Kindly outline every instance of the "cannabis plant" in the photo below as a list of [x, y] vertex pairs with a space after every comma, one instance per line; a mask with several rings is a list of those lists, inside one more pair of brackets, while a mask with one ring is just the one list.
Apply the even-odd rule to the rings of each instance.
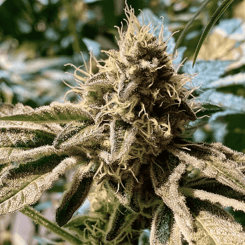
[[[197, 120], [197, 112], [203, 109], [192, 94], [195, 88], [186, 86], [191, 83], [191, 76], [186, 74], [178, 74], [172, 63], [174, 57], [166, 53], [167, 43], [163, 41], [163, 24], [158, 39], [150, 31], [150, 25], [141, 25], [132, 8], [126, 6], [125, 11], [127, 18], [127, 31], [118, 28], [120, 38], [118, 42], [119, 50], [104, 51], [108, 56], [103, 65], [95, 59], [99, 72], [95, 74], [86, 66], [86, 71], [75, 66], [74, 76], [79, 85], [70, 89], [83, 98], [79, 104], [54, 102], [49, 105], [34, 109], [28, 106], [5, 104], [0, 104], [0, 149], [1, 153], [0, 158], [0, 215], [20, 210], [38, 223], [43, 225], [62, 235], [57, 225], [44, 222], [40, 215], [28, 206], [37, 202], [44, 191], [50, 188], [55, 181], [69, 169], [76, 169], [72, 182], [63, 195], [56, 212], [56, 221], [58, 225], [67, 227], [75, 220], [71, 217], [92, 192], [97, 194], [94, 199], [93, 207], [83, 220], [84, 224], [79, 236], [81, 240], [63, 230], [63, 235], [71, 244], [132, 244], [136, 244], [133, 239], [126, 242], [124, 238], [136, 230], [151, 229], [150, 244], [213, 244], [245, 244], [245, 235], [240, 224], [236, 223], [234, 219], [223, 207], [232, 207], [245, 212], [244, 196], [245, 192], [245, 155], [234, 151], [219, 143], [193, 143], [184, 138], [190, 133], [189, 122]], [[90, 238], [85, 234], [90, 229]]]

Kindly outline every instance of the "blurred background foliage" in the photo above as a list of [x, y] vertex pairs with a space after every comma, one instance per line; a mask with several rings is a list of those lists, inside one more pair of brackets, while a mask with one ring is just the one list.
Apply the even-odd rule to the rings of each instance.
[[[72, 86], [77, 86], [71, 74], [74, 69], [63, 64], [71, 63], [77, 66], [83, 65], [82, 51], [86, 63], [89, 59], [90, 50], [97, 59], [103, 59], [107, 57], [101, 50], [117, 49], [118, 30], [113, 26], [121, 26], [121, 22], [125, 17], [123, 9], [125, 5], [124, 0], [0, 0], [0, 102], [16, 104], [18, 102], [35, 107], [48, 104], [53, 101], [64, 102], [64, 95], [70, 88], [63, 83], [62, 79]], [[189, 28], [178, 48], [179, 55], [173, 64], [177, 67], [183, 58], [188, 58], [180, 69], [180, 73], [185, 72], [193, 75], [192, 87], [202, 86], [193, 93], [203, 106], [205, 110], [198, 112], [200, 119], [191, 125], [187, 131], [193, 132], [193, 136], [187, 136], [189, 140], [208, 142], [218, 141], [235, 150], [245, 152], [245, 0], [237, 0], [232, 3], [216, 24], [201, 48], [196, 64], [192, 69], [192, 62], [194, 51], [204, 29], [210, 18], [222, 1], [214, 0], [209, 3]], [[179, 30], [169, 41], [168, 52], [172, 52], [176, 41], [188, 22], [202, 4], [203, 0], [128, 0], [127, 3], [135, 9], [136, 15], [141, 14], [140, 8], [147, 23], [152, 20], [155, 25], [161, 24], [160, 16], [164, 16], [164, 23], [167, 35]], [[20, 236], [16, 227], [18, 219], [15, 213], [0, 219], [0, 244], [62, 244], [58, 238], [36, 226], [30, 230], [28, 241]], [[34, 206], [51, 220], [54, 220], [54, 207], [58, 203], [61, 193], [65, 190], [72, 175], [72, 170], [54, 184], [53, 188], [46, 192], [38, 203]], [[243, 226], [245, 225], [245, 214], [228, 209]], [[66, 99], [76, 103], [79, 97], [69, 92]], [[92, 65], [93, 73], [97, 72], [95, 64]], [[146, 237], [149, 232], [145, 231], [141, 237]], [[141, 241], [139, 244], [148, 244]], [[82, 213], [78, 210], [77, 215]]]

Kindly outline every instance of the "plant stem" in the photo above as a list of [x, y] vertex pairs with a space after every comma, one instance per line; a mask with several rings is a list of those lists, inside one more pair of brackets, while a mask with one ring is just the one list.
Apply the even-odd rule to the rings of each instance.
[[76, 29], [76, 25], [74, 15], [74, 9], [73, 11], [72, 6], [70, 2], [71, 1], [65, 0], [61, 0], [62, 3], [65, 8], [65, 10], [68, 16], [68, 28], [70, 33], [74, 38], [74, 40], [72, 44], [73, 48], [73, 51], [77, 53], [80, 53], [80, 49], [79, 42], [77, 36]]
[[80, 240], [66, 231], [48, 220], [35, 210], [29, 206], [26, 206], [20, 211], [24, 214], [30, 218], [37, 224], [43, 226], [49, 230], [56, 234], [63, 239], [71, 244], [77, 245], [81, 245], [83, 243]]

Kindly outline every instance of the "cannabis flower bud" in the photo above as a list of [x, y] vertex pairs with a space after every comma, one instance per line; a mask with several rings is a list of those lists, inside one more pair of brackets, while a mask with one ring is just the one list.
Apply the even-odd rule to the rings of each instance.
[[[69, 168], [77, 167], [69, 188], [64, 194], [56, 213], [56, 221], [61, 226], [65, 225], [71, 218], [75, 211], [83, 204], [93, 187], [100, 184], [110, 196], [115, 197], [114, 210], [104, 232], [103, 244], [124, 244], [124, 239], [137, 223], [137, 229], [145, 229], [151, 227], [150, 244], [182, 244], [184, 238], [189, 244], [245, 244], [245, 235], [241, 227], [222, 207], [231, 206], [235, 209], [245, 211], [245, 205], [242, 200], [245, 193], [245, 178], [244, 174], [245, 156], [241, 153], [235, 152], [219, 143], [192, 143], [184, 139], [183, 134], [189, 121], [195, 121], [199, 106], [191, 97], [194, 89], [188, 90], [186, 85], [191, 79], [189, 75], [177, 73], [172, 64], [172, 57], [166, 53], [167, 43], [163, 41], [163, 24], [158, 38], [151, 33], [150, 25], [141, 25], [134, 14], [134, 10], [126, 5], [127, 27], [126, 33], [119, 28], [120, 41], [118, 40], [119, 50], [103, 51], [109, 56], [102, 66], [94, 57], [99, 69], [98, 74], [92, 74], [90, 61], [90, 69], [75, 68], [74, 76], [80, 86], [71, 89], [82, 97], [82, 101], [78, 104], [54, 102], [50, 105], [35, 109], [18, 104], [14, 106], [4, 104], [0, 105], [1, 134], [0, 145], [5, 155], [1, 158], [0, 173], [1, 180], [0, 193], [0, 214], [16, 211], [37, 201], [43, 191], [48, 189], [55, 180]], [[92, 242], [85, 240], [90, 244], [97, 244], [94, 229]], [[94, 210], [94, 218], [98, 214], [98, 210]], [[104, 209], [97, 203], [97, 209]], [[6, 139], [11, 136], [11, 142]]]
[[[117, 161], [116, 167], [122, 165], [127, 169], [130, 164], [126, 161], [135, 158], [140, 159], [141, 164], [148, 163], [152, 156], [157, 156], [165, 149], [172, 140], [178, 136], [185, 130], [185, 126], [190, 121], [197, 120], [193, 110], [198, 106], [194, 103], [187, 100], [191, 92], [187, 90], [184, 86], [191, 78], [184, 74], [180, 75], [173, 69], [171, 56], [166, 53], [166, 44], [163, 40], [163, 24], [158, 39], [150, 32], [150, 24], [146, 26], [141, 26], [132, 9], [130, 11], [127, 6], [126, 11], [128, 27], [126, 33], [119, 29], [120, 39], [118, 42], [119, 47], [119, 51], [112, 50], [108, 51], [103, 51], [110, 57], [104, 61], [104, 66], [98, 65], [99, 69], [99, 73], [95, 75], [91, 74], [87, 74], [89, 78], [81, 78], [76, 71], [84, 73], [82, 69], [76, 68], [75, 77], [80, 82], [80, 87], [74, 90], [79, 92], [83, 99], [81, 106], [94, 115], [96, 124], [100, 125], [106, 121], [110, 121], [110, 146], [111, 154], [101, 153], [106, 160], [107, 164], [112, 165]], [[125, 139], [127, 133], [127, 144], [125, 141], [125, 147], [121, 147], [121, 134]], [[128, 152], [125, 148], [131, 148]]]

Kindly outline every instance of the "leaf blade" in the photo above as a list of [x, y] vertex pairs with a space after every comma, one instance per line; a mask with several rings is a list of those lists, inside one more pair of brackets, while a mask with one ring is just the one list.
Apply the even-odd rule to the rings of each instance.
[[62, 199], [61, 203], [56, 212], [56, 221], [60, 227], [66, 224], [71, 218], [74, 213], [85, 200], [92, 186], [93, 182], [93, 178], [98, 168], [98, 165], [93, 162], [91, 162], [87, 165], [83, 165], [78, 168], [74, 176], [72, 184], [69, 190], [66, 191], [63, 196]]
[[224, 0], [222, 4], [220, 5], [211, 18], [203, 33], [202, 34], [201, 38], [200, 38], [194, 54], [193, 62], [193, 66], [194, 66], [197, 58], [197, 56], [200, 50], [203, 43], [211, 29], [215, 24], [221, 16], [230, 5], [231, 3], [235, 1], [236, 0]]
[[81, 144], [85, 144], [89, 142], [95, 138], [95, 136], [100, 139], [103, 135], [102, 133], [104, 129], [104, 125], [100, 127], [97, 126], [99, 125], [87, 125], [86, 123], [76, 122], [70, 122], [65, 128], [57, 137], [54, 142], [54, 144], [55, 148], [59, 148], [63, 149]]
[[190, 206], [192, 215], [195, 217], [195, 222], [197, 227], [197, 231], [195, 234], [194, 239], [197, 245], [205, 244], [216, 245], [237, 244], [241, 245], [245, 243], [245, 234], [242, 229], [242, 226], [234, 221], [234, 218], [224, 210], [219, 207], [215, 205], [211, 205], [210, 203], [196, 199], [188, 198], [188, 206]]
[[121, 236], [125, 231], [135, 220], [135, 219], [139, 216], [126, 208], [121, 204], [120, 204], [118, 205], [117, 205], [114, 212], [110, 218], [110, 220], [108, 224], [107, 230], [105, 238], [105, 242], [108, 243], [106, 242], [112, 241]]
[[[42, 173], [38, 174], [38, 170], [29, 170], [29, 175], [24, 172], [22, 167], [18, 173], [18, 168], [13, 168], [8, 171], [2, 177], [3, 184], [0, 189], [0, 215], [17, 211], [27, 205], [32, 204], [38, 201], [44, 191], [48, 189], [52, 186], [53, 181], [57, 180], [60, 175], [64, 174], [67, 169], [75, 166], [80, 159], [73, 157], [67, 158], [63, 155], [59, 156], [59, 158], [56, 154], [56, 160], [53, 159], [53, 162], [48, 162], [48, 166], [54, 164], [51, 166]], [[51, 159], [53, 154], [50, 153]]]
[[186, 25], [184, 29], [181, 33], [176, 42], [173, 53], [174, 55], [176, 51], [184, 36], [188, 30], [189, 28], [196, 18], [208, 4], [211, 0], [205, 0], [201, 5], [193, 16]]
[[56, 135], [55, 133], [42, 126], [37, 124], [33, 124], [24, 122], [25, 123], [13, 122], [1, 122], [0, 120], [0, 147], [37, 147], [48, 144], [51, 145]]
[[202, 190], [195, 189], [183, 187], [179, 189], [181, 190], [181, 192], [186, 196], [190, 196], [196, 198], [200, 198], [198, 199], [208, 201], [214, 204], [217, 203], [221, 204], [224, 207], [233, 207], [234, 210], [239, 210], [245, 212], [245, 204], [243, 201], [239, 201], [235, 199], [231, 198], [227, 198], [227, 197], [209, 192]]
[[[164, 184], [161, 180], [162, 176], [158, 174], [156, 170], [153, 169], [153, 164], [151, 164], [150, 174], [152, 179], [154, 188], [157, 195], [161, 197], [164, 203], [172, 210], [174, 214], [174, 218], [179, 226], [182, 233], [188, 242], [192, 245], [193, 239], [192, 241], [194, 230], [193, 221], [193, 217], [192, 217], [188, 208], [185, 203], [185, 199], [183, 195], [179, 192], [178, 187], [178, 181], [180, 180], [181, 176], [186, 170], [186, 165], [182, 162], [174, 169], [172, 173], [168, 178], [168, 179]], [[159, 177], [161, 178], [156, 178]]]
[[[190, 154], [183, 152], [185, 151], [174, 150], [170, 150], [175, 156], [179, 157], [179, 159], [187, 164], [190, 164], [199, 169], [200, 169], [203, 174], [209, 178], [215, 178], [219, 182], [224, 185], [228, 186], [240, 193], [245, 193], [245, 181], [243, 173], [238, 169], [238, 165], [236, 162], [226, 158], [224, 154], [214, 149], [211, 145], [207, 144], [203, 146], [196, 144], [187, 147], [191, 148]], [[208, 150], [209, 154], [206, 154]]]
[[163, 204], [159, 206], [155, 212], [152, 223], [151, 229], [150, 240], [150, 244], [154, 244], [163, 245], [167, 244], [168, 240], [169, 240], [171, 231], [173, 224], [173, 215], [172, 211], [165, 205]]
[[77, 104], [73, 104], [69, 102], [65, 103], [53, 102], [48, 106], [43, 106], [32, 111], [27, 113], [14, 114], [10, 116], [4, 116], [0, 117], [0, 121], [25, 121], [39, 123], [66, 123], [72, 121], [78, 120], [83, 121], [93, 121], [93, 116], [87, 111], [80, 106], [82, 105]]

